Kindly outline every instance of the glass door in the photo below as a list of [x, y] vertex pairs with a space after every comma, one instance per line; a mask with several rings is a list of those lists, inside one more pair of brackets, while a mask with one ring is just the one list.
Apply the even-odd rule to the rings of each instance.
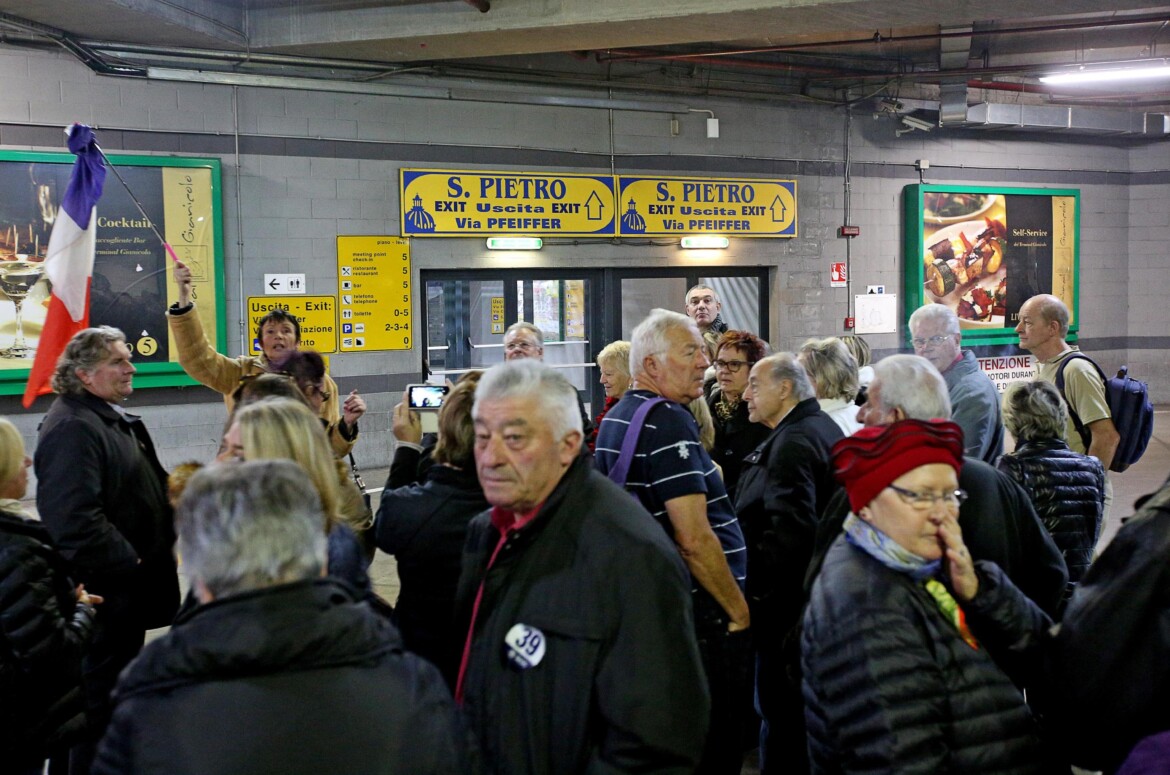
[[487, 368], [504, 360], [503, 335], [508, 327], [519, 320], [531, 322], [542, 331], [544, 342], [544, 361], [555, 368], [562, 370], [579, 392], [588, 410], [597, 376], [593, 359], [604, 343], [596, 344], [591, 334], [599, 328], [599, 304], [594, 302], [601, 281], [599, 272], [510, 270], [495, 272], [452, 272], [444, 271], [423, 271], [422, 279], [426, 290], [427, 350], [428, 367], [432, 377], [454, 379], [469, 370]]

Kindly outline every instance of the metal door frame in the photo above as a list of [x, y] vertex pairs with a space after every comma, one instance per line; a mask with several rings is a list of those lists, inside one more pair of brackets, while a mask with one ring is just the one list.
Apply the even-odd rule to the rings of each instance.
[[[505, 305], [504, 329], [516, 322], [516, 281], [583, 279], [587, 281], [585, 302], [588, 339], [586, 351], [591, 363], [605, 345], [619, 338], [621, 330], [621, 280], [667, 277], [684, 277], [688, 288], [698, 284], [700, 277], [756, 277], [759, 282], [759, 331], [754, 332], [767, 342], [770, 328], [770, 266], [743, 266], [697, 265], [647, 268], [524, 268], [460, 270], [426, 269], [420, 271], [420, 283], [422, 288], [423, 354], [430, 348], [426, 290], [429, 282], [444, 282], [444, 296], [450, 291], [456, 301], [446, 322], [448, 354], [458, 354], [462, 362], [468, 362], [467, 337], [463, 322], [466, 318], [466, 300], [457, 292], [458, 280], [490, 281], [503, 280]], [[604, 392], [596, 379], [590, 379], [582, 398], [595, 409], [604, 405]], [[525, 294], [525, 319], [533, 318], [532, 293]], [[677, 311], [683, 312], [682, 299]]]

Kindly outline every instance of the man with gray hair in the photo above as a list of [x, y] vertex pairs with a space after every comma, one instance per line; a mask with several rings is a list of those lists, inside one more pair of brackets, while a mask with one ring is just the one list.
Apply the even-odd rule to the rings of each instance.
[[57, 547], [68, 562], [73, 580], [105, 598], [96, 620], [93, 640], [83, 662], [84, 684], [91, 726], [90, 736], [73, 748], [71, 772], [85, 773], [110, 713], [109, 696], [121, 671], [141, 649], [147, 629], [170, 625], [180, 598], [173, 548], [175, 538], [171, 508], [166, 496], [167, 474], [157, 458], [152, 440], [139, 416], [127, 412], [121, 405], [133, 392], [134, 365], [123, 333], [106, 326], [79, 331], [64, 348], [52, 377], [52, 388], [59, 394], [41, 422], [35, 456], [38, 512]]
[[958, 317], [948, 305], [937, 303], [930, 303], [914, 311], [909, 320], [912, 342], [916, 354], [929, 360], [942, 375], [946, 383], [952, 408], [952, 420], [962, 428], [966, 455], [993, 464], [1003, 452], [1004, 428], [999, 395], [994, 383], [983, 373], [973, 352], [961, 349], [961, 332]]
[[286, 460], [216, 464], [193, 475], [176, 512], [180, 550], [199, 605], [181, 615], [167, 634], [149, 644], [118, 681], [114, 716], [94, 766], [94, 774], [221, 775], [274, 769], [286, 775], [371, 772], [458, 773], [467, 770], [469, 749], [458, 729], [454, 705], [436, 668], [405, 650], [393, 625], [360, 601], [348, 587], [326, 576], [326, 523], [319, 495], [298, 464]]
[[749, 418], [774, 430], [746, 459], [736, 491], [735, 508], [747, 542], [749, 572], [747, 589], [752, 616], [756, 657], [756, 706], [762, 720], [760, 735], [760, 770], [762, 774], [808, 772], [807, 745], [800, 690], [788, 678], [791, 668], [799, 669], [799, 653], [785, 653], [786, 637], [800, 621], [804, 605], [804, 579], [813, 551], [818, 517], [836, 490], [830, 462], [832, 446], [845, 435], [835, 421], [820, 408], [813, 382], [792, 353], [779, 352], [754, 364], [743, 397], [749, 407]]
[[588, 772], [693, 772], [708, 724], [709, 703], [695, 641], [685, 568], [666, 537], [636, 501], [594, 470], [591, 460], [579, 454], [583, 438], [574, 387], [561, 373], [530, 359], [493, 366], [480, 379], [473, 408], [476, 471], [491, 509], [469, 524], [457, 599], [458, 621], [466, 635], [455, 695], [479, 741], [488, 773], [566, 775]]
[[[965, 457], [959, 475], [959, 486], [969, 497], [960, 505], [959, 522], [964, 539], [973, 559], [991, 560], [1000, 566], [1020, 589], [1051, 616], [1058, 618], [1067, 577], [1067, 569], [1061, 553], [1039, 519], [1027, 493], [1007, 475], [974, 457]], [[932, 420], [950, 420], [951, 409], [945, 381], [934, 366], [923, 357], [912, 355], [893, 355], [875, 364], [875, 376], [858, 418], [868, 427], [887, 425], [903, 419]], [[849, 512], [849, 505], [843, 489], [836, 494], [822, 516], [817, 535], [817, 550], [806, 578], [805, 589], [810, 589], [828, 548], [841, 534], [841, 528]]]
[[[544, 358], [544, 346], [543, 333], [537, 326], [525, 321], [518, 321], [507, 328], [504, 337], [504, 355], [505, 361], [532, 359], [543, 362]], [[585, 438], [591, 438], [594, 429], [594, 425], [578, 394], [577, 399], [578, 410], [582, 421]]]
[[[633, 493], [674, 541], [691, 574], [697, 636], [712, 700], [712, 723], [699, 772], [710, 773], [738, 773], [742, 766], [743, 716], [750, 700], [750, 644], [746, 632], [751, 620], [743, 589], [747, 568], [744, 538], [719, 472], [700, 442], [698, 427], [685, 405], [696, 399], [702, 400], [704, 371], [710, 363], [696, 322], [675, 312], [656, 309], [631, 332], [630, 369], [636, 385], [604, 416], [594, 450], [598, 469]], [[640, 428], [631, 427], [642, 406], [648, 406]]]

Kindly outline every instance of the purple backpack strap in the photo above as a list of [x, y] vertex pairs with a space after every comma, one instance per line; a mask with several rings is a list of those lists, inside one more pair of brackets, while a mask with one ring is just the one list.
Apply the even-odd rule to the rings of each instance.
[[630, 467], [633, 460], [639, 437], [649, 412], [657, 405], [665, 403], [666, 399], [660, 396], [645, 400], [635, 412], [631, 419], [624, 438], [618, 459], [613, 467], [609, 472], [608, 477], [620, 486], [625, 487]]

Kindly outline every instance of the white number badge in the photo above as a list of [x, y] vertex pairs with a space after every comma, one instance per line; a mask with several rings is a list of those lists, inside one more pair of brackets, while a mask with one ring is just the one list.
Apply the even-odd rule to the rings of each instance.
[[537, 666], [544, 657], [546, 645], [544, 635], [539, 629], [523, 624], [515, 624], [507, 633], [505, 637], [505, 653], [508, 660], [513, 666], [519, 669], [526, 669]]

